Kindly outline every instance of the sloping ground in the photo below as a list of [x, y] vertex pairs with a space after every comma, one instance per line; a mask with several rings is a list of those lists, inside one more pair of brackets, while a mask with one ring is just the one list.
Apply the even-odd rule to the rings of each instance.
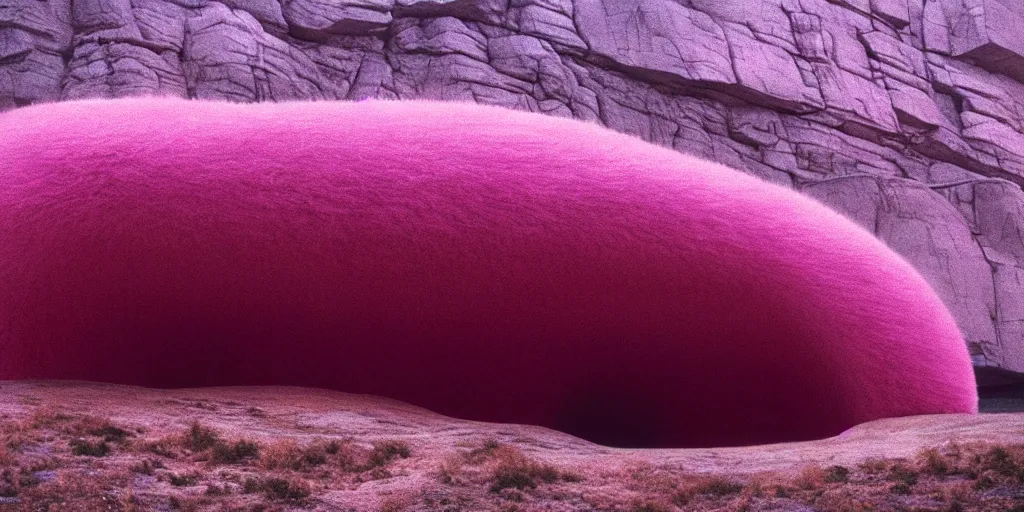
[[529, 426], [460, 421], [388, 399], [303, 388], [216, 388], [165, 390], [65, 381], [0, 381], [0, 510], [176, 510], [533, 511], [811, 510], [1024, 511], [1024, 413], [919, 416], [883, 420], [857, 426], [836, 437], [818, 441], [738, 448], [639, 450], [605, 448], [552, 430]]

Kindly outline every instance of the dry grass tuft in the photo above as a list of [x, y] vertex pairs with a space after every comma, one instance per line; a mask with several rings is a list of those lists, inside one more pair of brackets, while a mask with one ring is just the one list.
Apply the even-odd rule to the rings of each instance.
[[493, 450], [493, 454], [498, 463], [492, 470], [490, 479], [491, 483], [490, 492], [499, 492], [503, 489], [512, 488], [522, 490], [528, 488], [535, 489], [539, 481], [545, 483], [555, 483], [559, 478], [560, 474], [557, 468], [552, 465], [538, 462], [528, 458], [518, 448], [511, 446], [500, 446]]
[[189, 428], [182, 436], [180, 442], [183, 447], [194, 452], [200, 452], [212, 448], [220, 441], [219, 434], [215, 431], [201, 425], [198, 420], [194, 420]]
[[293, 477], [276, 477], [256, 478], [250, 477], [245, 480], [243, 487], [243, 493], [249, 493], [260, 492], [270, 500], [287, 502], [300, 505], [304, 504], [312, 492], [310, 484], [304, 480]]
[[79, 438], [70, 440], [68, 444], [71, 448], [71, 454], [79, 456], [102, 457], [107, 455], [112, 451], [106, 441], [91, 441]]
[[828, 475], [824, 469], [816, 465], [806, 465], [800, 472], [793, 482], [799, 489], [806, 490], [815, 490], [825, 484], [825, 480]]
[[260, 446], [257, 442], [244, 439], [236, 441], [232, 444], [221, 442], [216, 443], [212, 448], [210, 461], [214, 464], [234, 464], [242, 462], [246, 460], [258, 458], [260, 454]]
[[740, 493], [745, 487], [742, 483], [726, 477], [717, 475], [709, 475], [684, 478], [671, 498], [672, 503], [680, 507], [685, 507], [698, 496], [724, 497]]
[[[527, 489], [536, 489], [540, 483], [553, 484], [560, 479], [573, 482], [583, 481], [582, 476], [576, 473], [561, 471], [553, 465], [530, 459], [518, 447], [503, 445], [492, 439], [484, 441], [483, 446], [472, 450], [447, 456], [438, 468], [436, 475], [442, 483], [450, 485], [459, 485], [476, 482], [475, 476], [480, 473], [477, 467], [483, 466], [483, 480], [488, 486], [489, 491], [513, 500], [522, 498], [518, 492]], [[464, 478], [468, 471], [473, 474]]]
[[297, 442], [291, 439], [285, 439], [274, 442], [260, 451], [259, 466], [262, 470], [289, 469], [296, 471], [306, 471], [326, 461], [323, 455], [313, 450], [303, 449], [298, 446]]

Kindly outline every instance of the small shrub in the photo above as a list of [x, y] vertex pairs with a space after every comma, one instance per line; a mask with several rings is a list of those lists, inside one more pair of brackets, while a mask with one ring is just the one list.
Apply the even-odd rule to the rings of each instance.
[[259, 446], [256, 442], [245, 440], [240, 440], [231, 445], [221, 442], [216, 443], [213, 447], [211, 456], [214, 463], [221, 464], [231, 464], [239, 462], [246, 459], [259, 457]]
[[348, 446], [343, 446], [337, 454], [338, 467], [347, 472], [359, 472], [363, 470], [363, 466], [358, 464], [353, 449]]
[[272, 470], [272, 469], [283, 468], [298, 470], [302, 469], [302, 463], [301, 450], [293, 439], [282, 439], [260, 450], [260, 464], [263, 469]]
[[333, 455], [333, 454], [337, 454], [341, 446], [339, 442], [335, 440], [331, 440], [331, 441], [327, 443], [324, 449], [326, 453]]
[[545, 464], [542, 464], [535, 467], [533, 473], [536, 478], [538, 478], [545, 483], [555, 483], [559, 478], [559, 471], [553, 466]]
[[686, 507], [695, 496], [700, 495], [711, 495], [720, 497], [738, 493], [742, 491], [744, 486], [720, 476], [709, 476], [699, 478], [695, 480], [687, 482], [672, 493], [671, 502], [680, 507]]
[[33, 487], [38, 485], [42, 482], [41, 478], [32, 472], [29, 472], [27, 468], [22, 467], [20, 470], [21, 473], [18, 478], [18, 486], [21, 488], [28, 488]]
[[107, 442], [119, 442], [124, 441], [127, 437], [134, 436], [131, 432], [109, 424], [107, 424], [101, 427], [88, 430], [88, 434], [103, 437], [103, 440]]
[[385, 497], [380, 506], [379, 512], [401, 512], [414, 505], [417, 501], [414, 494], [397, 493]]
[[226, 486], [222, 487], [216, 484], [212, 483], [207, 486], [204, 494], [212, 496], [220, 496], [229, 494], [229, 490]]
[[695, 494], [689, 489], [682, 489], [673, 493], [671, 497], [671, 502], [675, 505], [681, 508], [687, 506], [693, 498]]
[[1017, 464], [1007, 449], [1001, 446], [992, 446], [983, 456], [983, 469], [991, 470], [1003, 476], [1016, 476], [1019, 469]]
[[902, 464], [897, 463], [890, 467], [889, 472], [888, 479], [892, 481], [896, 481], [910, 486], [916, 484], [918, 480], [917, 474], [910, 468]]
[[454, 456], [449, 456], [438, 466], [438, 475], [440, 483], [451, 484], [455, 483], [455, 476], [459, 474], [462, 462], [463, 462], [461, 458]]
[[189, 429], [186, 433], [184, 437], [183, 443], [185, 447], [195, 452], [206, 450], [216, 445], [219, 440], [218, 434], [211, 429], [201, 426], [198, 421], [193, 421]]
[[890, 492], [894, 494], [908, 495], [912, 493], [910, 485], [905, 483], [901, 482], [897, 483], [890, 487]]
[[888, 465], [885, 460], [873, 458], [869, 458], [858, 465], [864, 472], [871, 474], [878, 474], [886, 471]]
[[285, 501], [299, 501], [311, 495], [311, 491], [307, 483], [301, 480], [287, 479], [273, 477], [265, 479], [260, 485], [262, 491], [269, 499]]
[[750, 496], [744, 496], [736, 501], [732, 510], [736, 512], [750, 512], [751, 506], [751, 500]]
[[256, 478], [250, 477], [246, 477], [242, 487], [243, 493], [247, 494], [257, 492], [260, 488], [260, 482]]
[[973, 482], [967, 481], [962, 481], [953, 484], [942, 489], [942, 491], [945, 496], [945, 501], [954, 502], [967, 502], [972, 500], [973, 496]]
[[723, 477], [715, 476], [704, 480], [695, 487], [695, 492], [699, 494], [708, 494], [721, 497], [741, 492], [744, 486], [743, 485], [729, 480]]
[[325, 453], [320, 453], [314, 449], [306, 451], [303, 455], [302, 459], [303, 463], [314, 467], [325, 463], [327, 459]]
[[488, 439], [484, 441], [482, 448], [475, 448], [465, 454], [465, 461], [470, 464], [480, 464], [494, 455], [497, 450], [502, 446], [497, 440], [492, 439]]
[[585, 478], [581, 475], [576, 473], [568, 472], [562, 472], [561, 475], [562, 480], [566, 482], [575, 483], [582, 482]]
[[109, 446], [106, 441], [92, 442], [82, 439], [75, 439], [68, 442], [71, 447], [73, 455], [99, 457], [107, 456], [111, 451]]
[[183, 512], [197, 512], [200, 508], [202, 499], [192, 496], [177, 496], [173, 495], [169, 497], [169, 502], [171, 509]]
[[172, 486], [193, 486], [199, 479], [199, 475], [192, 473], [179, 475], [175, 473], [168, 473], [168, 480]]
[[143, 474], [148, 475], [154, 475], [154, 468], [152, 463], [149, 459], [145, 459], [137, 464], [132, 466], [132, 471]]
[[410, 449], [407, 443], [400, 441], [389, 440], [374, 444], [373, 450], [370, 454], [368, 464], [368, 468], [383, 466], [389, 463], [396, 457], [408, 458], [411, 453]]
[[826, 473], [823, 480], [828, 483], [846, 483], [849, 479], [849, 469], [839, 465], [833, 465], [826, 468]]
[[6, 443], [2, 443], [0, 446], [0, 466], [5, 466], [14, 465], [17, 460], [13, 453], [12, 449], [8, 447]]
[[389, 478], [393, 476], [390, 471], [385, 468], [375, 468], [366, 473], [356, 476], [356, 482], [379, 480]]
[[974, 490], [981, 491], [993, 488], [998, 485], [997, 477], [998, 473], [992, 470], [987, 470], [980, 474], [974, 482], [972, 486]]
[[513, 447], [503, 447], [501, 451], [501, 462], [494, 468], [491, 478], [492, 482], [491, 491], [498, 492], [506, 488], [515, 488], [521, 490], [527, 488], [536, 488], [538, 479], [546, 483], [553, 483], [559, 479], [559, 471], [554, 466], [533, 461], [524, 456], [521, 451]]
[[509, 488], [513, 488], [522, 490], [528, 487], [532, 489], [538, 487], [528, 468], [521, 466], [507, 465], [503, 464], [498, 467], [494, 473], [492, 486], [490, 487], [491, 492], [499, 492], [503, 489]]
[[790, 495], [788, 488], [782, 485], [776, 485], [774, 491], [774, 496], [780, 498], [788, 498]]
[[808, 465], [803, 468], [799, 474], [794, 480], [794, 484], [799, 488], [805, 490], [813, 490], [818, 488], [825, 480], [826, 473], [820, 466]]
[[748, 484], [745, 488], [745, 490], [748, 496], [757, 497], [759, 498], [764, 497], [764, 482], [762, 479], [754, 477]]
[[950, 472], [952, 468], [947, 458], [940, 453], [936, 448], [930, 448], [922, 451], [919, 455], [919, 459], [921, 459], [922, 470], [928, 474], [937, 475], [944, 475]]
[[34, 411], [29, 421], [32, 428], [50, 427], [63, 422], [70, 422], [74, 417], [62, 412], [58, 412], [49, 406], [45, 406]]
[[143, 443], [141, 449], [155, 454], [164, 457], [173, 459], [176, 458], [176, 454], [174, 453], [172, 440], [165, 438], [153, 441], [147, 441]]

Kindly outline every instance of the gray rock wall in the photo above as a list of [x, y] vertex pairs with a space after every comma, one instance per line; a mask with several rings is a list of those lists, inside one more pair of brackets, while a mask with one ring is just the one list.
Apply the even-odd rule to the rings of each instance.
[[949, 305], [966, 337], [982, 386], [1024, 379], [1024, 106], [1024, 0], [331, 0], [0, 0], [0, 110], [33, 103], [92, 97], [118, 97], [154, 92], [201, 99], [226, 98], [245, 102], [295, 99], [428, 98], [467, 100], [599, 122], [658, 144], [718, 161], [815, 196], [870, 229], [922, 271]]

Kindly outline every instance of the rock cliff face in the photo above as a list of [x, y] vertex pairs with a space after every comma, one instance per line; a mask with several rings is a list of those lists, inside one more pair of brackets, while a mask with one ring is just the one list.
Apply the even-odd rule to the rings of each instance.
[[947, 302], [967, 340], [981, 386], [1024, 380], [1024, 42], [1018, 35], [1024, 20], [1024, 0], [409, 0], [42, 0], [0, 0], [0, 111], [32, 103], [91, 97], [121, 97], [153, 92], [200, 99], [226, 98], [242, 102], [298, 99], [429, 98], [473, 101], [598, 122], [649, 141], [715, 160], [807, 193], [861, 223], [914, 264]]

